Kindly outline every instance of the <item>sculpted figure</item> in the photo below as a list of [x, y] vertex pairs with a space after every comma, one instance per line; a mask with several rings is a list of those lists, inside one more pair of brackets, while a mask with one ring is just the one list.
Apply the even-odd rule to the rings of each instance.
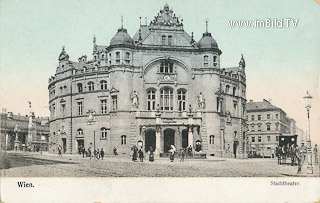
[[133, 106], [136, 106], [134, 107], [138, 108], [138, 95], [136, 91], [134, 90], [132, 94], [131, 95], [131, 99]]

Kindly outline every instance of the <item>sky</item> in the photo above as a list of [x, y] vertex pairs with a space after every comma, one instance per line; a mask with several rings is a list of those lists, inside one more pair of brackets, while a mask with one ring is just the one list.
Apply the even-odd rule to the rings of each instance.
[[[48, 78], [55, 73], [62, 46], [65, 46], [71, 60], [76, 61], [80, 56], [85, 54], [92, 58], [93, 38], [95, 34], [98, 45], [108, 45], [111, 39], [121, 25], [121, 16], [123, 16], [124, 25], [131, 37], [138, 29], [140, 15], [143, 25], [147, 16], [148, 25], [166, 2], [178, 17], [183, 18], [184, 28], [189, 34], [193, 31], [196, 42], [200, 39], [205, 29], [205, 20], [208, 19], [209, 30], [222, 51], [221, 60], [221, 67], [237, 67], [242, 53], [246, 61], [247, 89], [247, 99], [257, 101], [265, 99], [271, 100], [272, 104], [281, 108], [286, 112], [288, 116], [295, 119], [299, 128], [307, 131], [307, 115], [303, 98], [308, 90], [313, 97], [310, 119], [311, 123], [311, 139], [315, 142], [320, 143], [320, 24], [320, 4], [313, 0], [259, 0], [238, 1], [224, 0], [211, 1], [207, 0], [196, 1], [186, 0], [139, 0], [125, 1], [97, 0], [93, 1], [85, 0], [48, 0], [44, 1], [30, 0], [26, 1], [10, 0], [0, 0], [0, 107], [15, 113], [28, 114], [28, 101], [32, 101], [32, 109], [37, 116], [48, 116]], [[296, 27], [290, 26], [286, 28], [245, 28], [229, 27], [228, 20], [247, 20], [286, 19], [299, 20]]]

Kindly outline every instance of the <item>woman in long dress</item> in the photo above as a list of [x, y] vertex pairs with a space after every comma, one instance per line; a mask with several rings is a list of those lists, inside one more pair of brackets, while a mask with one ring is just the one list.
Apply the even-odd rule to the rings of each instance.
[[137, 153], [138, 149], [134, 144], [133, 149], [132, 161], [134, 161], [134, 163], [137, 159]]
[[172, 163], [174, 159], [175, 148], [174, 145], [171, 145], [169, 152], [170, 152], [170, 159]]

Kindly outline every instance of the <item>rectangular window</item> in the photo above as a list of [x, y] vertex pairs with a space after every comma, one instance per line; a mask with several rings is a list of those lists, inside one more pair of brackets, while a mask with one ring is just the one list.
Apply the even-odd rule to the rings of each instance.
[[278, 114], [276, 114], [276, 119], [278, 119]]
[[258, 136], [258, 142], [261, 142], [261, 136]]
[[252, 142], [255, 142], [255, 138], [256, 137], [252, 136]]
[[102, 114], [106, 114], [107, 112], [107, 100], [102, 100], [100, 101], [101, 103], [101, 112]]
[[113, 95], [115, 96], [112, 96], [112, 109], [113, 111], [117, 111], [117, 95]]
[[251, 131], [255, 131], [255, 125], [252, 125], [251, 127]]
[[271, 137], [269, 136], [267, 136], [267, 141], [270, 142], [271, 141]]
[[253, 122], [254, 118], [254, 115], [251, 115], [251, 119]]
[[276, 140], [278, 143], [279, 139], [279, 136], [276, 136]]
[[120, 62], [120, 52], [116, 52], [116, 64], [118, 64], [119, 66]]
[[280, 130], [279, 129], [279, 125], [280, 124], [276, 123], [276, 131]]
[[267, 119], [270, 119], [270, 114], [267, 114]]
[[147, 106], [148, 110], [155, 110], [156, 105], [155, 96], [155, 91], [153, 90], [149, 90], [148, 93], [148, 98], [147, 102], [148, 108]]
[[79, 102], [77, 103], [78, 105], [78, 114], [79, 116], [83, 115], [83, 102]]
[[258, 115], [258, 120], [261, 120], [261, 115]]
[[258, 125], [258, 131], [261, 131], [261, 125]]
[[267, 124], [267, 131], [270, 131], [270, 124]]
[[53, 119], [55, 116], [55, 112], [56, 108], [55, 110], [55, 104], [53, 104], [52, 107], [52, 115]]
[[204, 67], [208, 67], [208, 56], [205, 56], [203, 57], [204, 61]]

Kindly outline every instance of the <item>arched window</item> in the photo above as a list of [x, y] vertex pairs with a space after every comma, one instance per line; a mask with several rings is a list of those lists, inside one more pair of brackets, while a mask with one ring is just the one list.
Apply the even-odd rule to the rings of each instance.
[[173, 63], [168, 62], [166, 61], [167, 62], [162, 62], [160, 65], [160, 73], [173, 73]]
[[102, 59], [104, 59], [105, 55], [103, 54], [101, 55]]
[[105, 80], [101, 80], [103, 81], [100, 81], [100, 86], [101, 90], [106, 90], [107, 88], [107, 82]]
[[122, 135], [121, 138], [121, 145], [126, 145], [126, 138], [127, 136], [126, 135]]
[[168, 87], [165, 87], [160, 90], [160, 109], [163, 110], [173, 110], [173, 91], [172, 89]]
[[207, 55], [203, 57], [204, 68], [205, 67], [209, 66], [208, 65], [208, 56]]
[[233, 87], [233, 96], [235, 96], [236, 92], [236, 87]]
[[186, 98], [186, 90], [184, 89], [180, 89], [177, 91], [178, 97], [178, 103], [179, 111], [185, 111], [186, 109], [187, 104], [185, 103], [187, 103]]
[[213, 56], [213, 63], [216, 63], [217, 61], [217, 56]]
[[106, 139], [107, 137], [107, 129], [103, 127], [102, 129], [101, 127], [101, 138], [102, 138]]
[[166, 37], [164, 34], [162, 37], [162, 45], [165, 45]]
[[226, 91], [224, 92], [229, 93], [230, 87], [229, 85], [226, 85]]
[[209, 140], [209, 144], [213, 145], [214, 143], [214, 138], [215, 136], [214, 135], [210, 135]]
[[125, 54], [125, 60], [126, 64], [130, 64], [130, 54], [131, 53], [127, 52]]
[[78, 83], [77, 85], [78, 89], [78, 92], [83, 92], [83, 87], [82, 83]]
[[237, 131], [234, 131], [234, 138], [237, 138]]
[[157, 92], [153, 89], [151, 89], [147, 91], [147, 110], [155, 110], [156, 105], [155, 92]]
[[94, 83], [92, 82], [88, 82], [88, 90], [90, 91], [94, 91]]
[[77, 135], [80, 136], [84, 135], [83, 134], [83, 131], [80, 127], [77, 131]]
[[172, 36], [168, 36], [168, 45], [171, 46], [172, 44]]

